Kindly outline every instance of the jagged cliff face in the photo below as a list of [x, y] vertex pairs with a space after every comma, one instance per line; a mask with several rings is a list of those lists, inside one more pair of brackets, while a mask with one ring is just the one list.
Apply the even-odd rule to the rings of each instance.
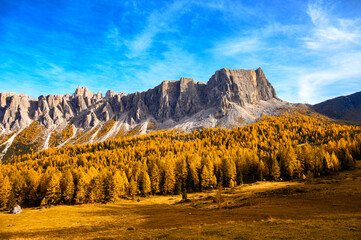
[[207, 103], [216, 106], [221, 100], [225, 101], [237, 103], [243, 107], [247, 103], [253, 104], [261, 100], [265, 100], [266, 101], [277, 97], [274, 89], [268, 81], [265, 76], [262, 70], [260, 68], [256, 70], [238, 70], [222, 69], [216, 72], [211, 78], [206, 86], [207, 97]]
[[[36, 142], [39, 150], [53, 146], [62, 146], [66, 144], [93, 142], [123, 136], [128, 133], [135, 134], [141, 134], [154, 130], [167, 128], [182, 129], [188, 131], [201, 127], [215, 127], [220, 125], [229, 128], [254, 122], [264, 113], [268, 115], [277, 114], [277, 109], [287, 104], [277, 98], [276, 92], [260, 68], [256, 70], [238, 70], [222, 69], [216, 72], [210, 79], [207, 84], [196, 82], [191, 78], [182, 78], [178, 81], [164, 81], [158, 86], [145, 92], [129, 94], [119, 93], [108, 91], [104, 96], [99, 92], [95, 94], [86, 88], [78, 87], [73, 95], [41, 96], [37, 99], [33, 99], [23, 94], [5, 93], [0, 93], [0, 130], [2, 134], [0, 142], [0, 149], [4, 156], [18, 135], [26, 135], [22, 131], [30, 126], [39, 125], [36, 129], [43, 129], [30, 140]], [[71, 133], [64, 134], [65, 129]]]
[[276, 93], [273, 87], [266, 78], [262, 70], [260, 68], [256, 70], [238, 70], [222, 69], [216, 72], [211, 78], [206, 86], [205, 92], [207, 93], [206, 97], [207, 105], [213, 106], [217, 107], [217, 112], [218, 116], [222, 116], [226, 115], [227, 110], [232, 103], [238, 104], [239, 106], [244, 107], [248, 104], [255, 104], [262, 100], [267, 101], [273, 99], [277, 99]]

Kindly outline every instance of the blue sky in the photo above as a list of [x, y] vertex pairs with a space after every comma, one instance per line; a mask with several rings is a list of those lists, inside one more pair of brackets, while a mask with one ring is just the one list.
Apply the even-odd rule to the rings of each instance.
[[61, 94], [72, 93], [78, 85], [86, 86], [93, 92], [111, 90], [128, 93], [146, 90], [159, 84], [164, 80], [178, 79], [183, 76], [193, 78], [197, 81], [207, 82], [215, 71], [222, 68], [239, 69], [254, 69], [261, 67], [281, 98], [285, 101], [315, 103], [336, 96], [345, 95], [361, 90], [361, 0], [339, 1], [288, 1], [284, 0], [260, 1], [220, 1], [216, 0], [196, 1], [181, 0], [177, 1], [61, 0], [0, 0], [0, 92], [9, 92], [24, 93], [35, 98], [42, 94]]

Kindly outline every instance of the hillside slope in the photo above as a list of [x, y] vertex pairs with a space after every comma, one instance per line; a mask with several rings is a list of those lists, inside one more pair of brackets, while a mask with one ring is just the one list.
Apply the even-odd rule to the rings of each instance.
[[329, 117], [336, 119], [349, 121], [354, 122], [361, 122], [361, 92], [357, 92], [347, 96], [342, 96], [325, 101], [320, 103], [313, 106], [314, 110]]

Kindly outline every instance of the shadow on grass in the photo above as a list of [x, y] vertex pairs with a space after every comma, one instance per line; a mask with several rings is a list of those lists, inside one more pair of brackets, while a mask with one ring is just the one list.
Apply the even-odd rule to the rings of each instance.
[[[86, 227], [82, 226], [80, 227], [74, 227], [59, 229], [55, 229], [42, 231], [9, 233], [0, 233], [0, 239], [9, 239], [13, 238], [15, 239], [22, 238], [20, 239], [27, 238], [42, 238], [47, 239], [51, 238], [72, 239], [79, 238], [80, 235], [83, 238], [88, 238], [87, 235], [91, 236], [93, 234], [98, 236], [100, 232], [104, 232], [110, 229], [108, 227], [100, 226], [96, 226]], [[102, 236], [98, 238], [99, 239], [115, 239], [117, 238], [108, 237], [104, 237]], [[97, 239], [92, 237], [90, 238], [93, 239]]]

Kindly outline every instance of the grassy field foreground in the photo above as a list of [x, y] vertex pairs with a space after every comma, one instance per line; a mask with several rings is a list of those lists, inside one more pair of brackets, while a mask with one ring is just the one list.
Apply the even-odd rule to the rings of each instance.
[[122, 200], [116, 203], [79, 205], [73, 206], [59, 206], [41, 209], [33, 208], [23, 209], [23, 213], [16, 215], [11, 215], [6, 212], [0, 212], [0, 238], [5, 239], [57, 239], [199, 239], [350, 239], [361, 239], [361, 171], [360, 166], [355, 170], [341, 173], [330, 177], [315, 179], [310, 182], [259, 182], [252, 184], [248, 184], [232, 189], [225, 189], [222, 193], [222, 203], [223, 209], [217, 210], [217, 190], [205, 193], [189, 194], [190, 201], [185, 203], [179, 203], [181, 196], [162, 196], [143, 198], [139, 201]]

